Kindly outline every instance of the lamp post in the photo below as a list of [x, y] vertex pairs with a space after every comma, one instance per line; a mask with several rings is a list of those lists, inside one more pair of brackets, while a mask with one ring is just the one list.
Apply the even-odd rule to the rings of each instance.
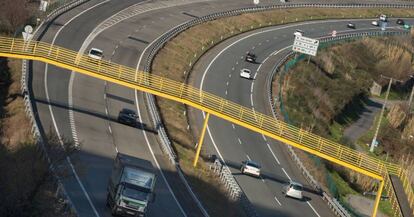
[[392, 78], [393, 77], [388, 77], [381, 75], [382, 79], [383, 78], [389, 79], [389, 83], [387, 89], [386, 95], [385, 96], [385, 100], [382, 107], [378, 122], [375, 133], [370, 146], [370, 152], [373, 152], [374, 150], [374, 148], [377, 142], [376, 143], [377, 138], [381, 123], [383, 114], [385, 110], [388, 99], [389, 94], [391, 86], [393, 80], [400, 81]]

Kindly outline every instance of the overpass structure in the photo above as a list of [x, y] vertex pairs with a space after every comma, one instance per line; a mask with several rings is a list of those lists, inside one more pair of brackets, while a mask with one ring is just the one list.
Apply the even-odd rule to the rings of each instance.
[[37, 41], [26, 42], [20, 39], [0, 37], [0, 56], [4, 57], [35, 60], [40, 61], [114, 83], [186, 104], [210, 114], [277, 140], [305, 151], [327, 160], [378, 180], [378, 191], [372, 216], [376, 216], [379, 202], [383, 191], [389, 198], [395, 216], [403, 216], [397, 197], [389, 176], [397, 177], [402, 182], [402, 186], [412, 212], [414, 207], [414, 193], [409, 180], [410, 175], [408, 170], [394, 163], [386, 162], [316, 135], [254, 110], [185, 84], [166, 78], [139, 71], [135, 69], [107, 61], [93, 59], [83, 54], [57, 46]]

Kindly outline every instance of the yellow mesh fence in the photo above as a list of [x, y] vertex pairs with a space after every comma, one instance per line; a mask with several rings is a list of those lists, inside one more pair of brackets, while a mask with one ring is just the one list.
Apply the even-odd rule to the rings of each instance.
[[260, 113], [253, 110], [212, 94], [173, 80], [144, 72], [104, 60], [97, 60], [71, 50], [41, 42], [33, 41], [26, 43], [20, 39], [0, 37], [0, 56], [25, 59], [38, 60], [104, 80], [173, 100], [189, 105], [218, 117], [247, 128], [320, 157], [379, 180], [384, 180], [384, 191], [390, 199], [391, 204], [396, 216], [402, 216], [390, 179], [387, 174], [397, 175], [403, 184], [411, 209], [413, 209], [414, 197], [413, 190], [410, 183], [408, 171], [395, 164], [387, 162], [357, 151], [276, 119], [271, 116]]

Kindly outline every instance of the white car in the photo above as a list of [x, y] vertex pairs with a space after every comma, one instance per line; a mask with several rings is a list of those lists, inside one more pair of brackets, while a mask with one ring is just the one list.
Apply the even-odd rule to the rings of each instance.
[[302, 30], [296, 29], [294, 33], [292, 34], [296, 37], [297, 36], [303, 36], [304, 32]]
[[373, 21], [370, 23], [374, 26], [379, 26], [379, 22], [377, 21]]
[[380, 21], [387, 22], [387, 16], [383, 14], [382, 13], [379, 17], [379, 19]]
[[251, 71], [248, 69], [245, 68], [241, 70], [240, 73], [240, 77], [248, 79], [251, 79], [252, 78]]
[[95, 48], [91, 48], [88, 54], [88, 56], [92, 58], [97, 60], [101, 60], [103, 56], [103, 51], [99, 49]]
[[282, 193], [286, 195], [284, 196], [287, 196], [301, 200], [303, 199], [302, 190], [303, 192], [303, 185], [302, 185], [299, 183], [292, 181], [290, 181], [289, 184], [288, 184], [283, 188]]
[[261, 176], [260, 175], [260, 170], [261, 166], [258, 163], [251, 160], [246, 160], [248, 161], [243, 161], [242, 164], [241, 169], [240, 169], [242, 174], [246, 174], [251, 175], [257, 177]]

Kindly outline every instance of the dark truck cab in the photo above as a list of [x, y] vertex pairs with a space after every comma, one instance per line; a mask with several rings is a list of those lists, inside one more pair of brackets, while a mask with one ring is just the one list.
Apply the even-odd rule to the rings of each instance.
[[154, 189], [156, 180], [155, 172], [151, 162], [124, 154], [118, 153], [115, 159], [114, 165], [107, 189], [107, 204], [111, 209], [112, 215], [129, 216], [136, 216], [145, 217], [148, 210], [148, 205], [154, 201], [155, 197]]

